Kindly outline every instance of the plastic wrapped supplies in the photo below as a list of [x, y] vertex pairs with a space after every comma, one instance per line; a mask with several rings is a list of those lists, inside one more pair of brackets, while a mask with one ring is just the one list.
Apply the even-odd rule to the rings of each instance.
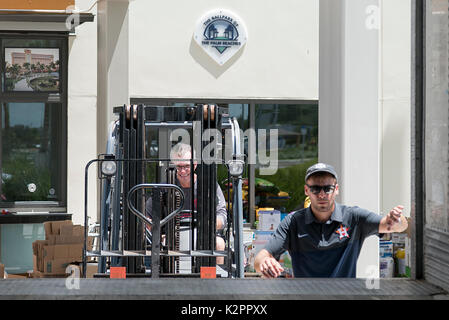
[[380, 253], [379, 266], [380, 278], [392, 278], [394, 275], [394, 270], [393, 247], [393, 243], [394, 242], [390, 241], [381, 240], [380, 242], [380, 246], [379, 255]]
[[383, 257], [385, 258], [380, 258], [379, 262], [380, 266], [380, 278], [392, 278], [394, 274], [394, 261], [392, 257]]

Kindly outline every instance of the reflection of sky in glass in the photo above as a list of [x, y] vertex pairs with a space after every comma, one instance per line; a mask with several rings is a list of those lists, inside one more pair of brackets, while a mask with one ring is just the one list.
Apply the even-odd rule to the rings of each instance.
[[[43, 127], [45, 104], [43, 103], [8, 103], [9, 113], [9, 125], [12, 127], [18, 125], [23, 125], [27, 127], [35, 128], [39, 128]], [[5, 118], [3, 114], [3, 127], [5, 127]]]
[[248, 118], [248, 108], [242, 107], [245, 105], [239, 104], [229, 104], [229, 114], [231, 117], [242, 118], [244, 119], [242, 120], [247, 120]]

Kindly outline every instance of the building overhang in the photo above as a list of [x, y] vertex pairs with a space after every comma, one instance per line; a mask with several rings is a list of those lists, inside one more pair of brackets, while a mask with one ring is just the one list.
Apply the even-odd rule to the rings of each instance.
[[0, 30], [5, 31], [46, 31], [73, 32], [76, 27], [86, 22], [93, 22], [96, 16], [90, 13], [68, 12], [64, 10], [10, 10], [0, 9]]

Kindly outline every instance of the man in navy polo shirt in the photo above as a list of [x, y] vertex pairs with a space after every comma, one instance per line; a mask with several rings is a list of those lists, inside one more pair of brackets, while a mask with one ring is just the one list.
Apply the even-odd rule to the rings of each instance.
[[277, 277], [284, 271], [278, 260], [283, 252], [288, 251], [292, 259], [293, 272], [295, 277], [355, 277], [357, 260], [365, 238], [371, 235], [377, 235], [381, 233], [402, 232], [408, 227], [407, 220], [402, 214], [403, 206], [399, 205], [393, 208], [384, 218], [377, 214], [358, 207], [351, 207], [339, 204], [334, 200], [339, 192], [338, 177], [333, 167], [319, 162], [307, 169], [304, 189], [311, 202], [310, 206], [290, 214], [282, 221], [265, 248], [258, 253], [255, 260], [255, 267], [265, 279]]

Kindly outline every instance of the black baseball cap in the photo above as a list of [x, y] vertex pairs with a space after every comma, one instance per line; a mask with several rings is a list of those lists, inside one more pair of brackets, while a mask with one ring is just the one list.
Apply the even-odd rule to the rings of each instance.
[[338, 180], [338, 177], [336, 172], [334, 168], [330, 165], [323, 163], [317, 163], [308, 168], [306, 172], [305, 181], [307, 181], [309, 177], [317, 173], [322, 172], [328, 173], [332, 175]]

